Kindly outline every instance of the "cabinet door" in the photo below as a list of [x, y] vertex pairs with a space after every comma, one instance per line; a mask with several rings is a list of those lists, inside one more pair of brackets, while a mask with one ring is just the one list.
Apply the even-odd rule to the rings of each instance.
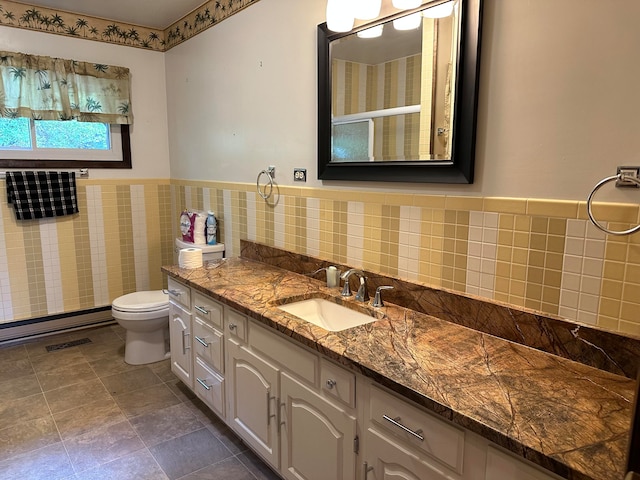
[[370, 427], [365, 434], [363, 476], [364, 480], [430, 480], [459, 479], [459, 476], [448, 472], [437, 464], [432, 464], [425, 458], [404, 446], [399, 442]]
[[170, 318], [170, 335], [171, 357], [171, 369], [177, 377], [193, 390], [192, 370], [191, 339], [191, 314], [183, 309], [177, 304], [170, 302], [169, 312]]
[[228, 397], [228, 420], [233, 429], [269, 463], [278, 470], [279, 462], [278, 425], [276, 417], [277, 413], [278, 369], [233, 339], [229, 339], [227, 343], [228, 360], [225, 375], [229, 390]]
[[281, 472], [286, 479], [299, 480], [347, 480], [355, 478], [355, 460], [354, 443], [356, 435], [356, 418], [345, 409], [328, 401], [282, 371], [281, 376], [281, 402], [280, 406], [282, 463]]

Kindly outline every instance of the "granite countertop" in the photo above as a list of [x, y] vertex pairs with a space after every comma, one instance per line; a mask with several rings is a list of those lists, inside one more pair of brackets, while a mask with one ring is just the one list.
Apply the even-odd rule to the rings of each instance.
[[[242, 257], [207, 263], [198, 269], [183, 269], [176, 266], [162, 267], [164, 272], [203, 293], [226, 304], [341, 364], [370, 378], [434, 412], [565, 478], [572, 479], [619, 480], [623, 478], [635, 387], [633, 380], [401, 307], [387, 303], [381, 308], [365, 307], [351, 297], [343, 300], [337, 288], [328, 289], [324, 282]], [[296, 299], [304, 299], [318, 296], [331, 297], [351, 308], [368, 311], [380, 320], [340, 332], [329, 332], [278, 309], [278, 305]]]

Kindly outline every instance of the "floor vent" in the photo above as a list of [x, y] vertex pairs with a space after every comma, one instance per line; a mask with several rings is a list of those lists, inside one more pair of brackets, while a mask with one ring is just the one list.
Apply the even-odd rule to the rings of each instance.
[[76, 340], [62, 343], [53, 345], [46, 346], [47, 352], [50, 352], [72, 347], [89, 343], [92, 343], [89, 338], [84, 338]]

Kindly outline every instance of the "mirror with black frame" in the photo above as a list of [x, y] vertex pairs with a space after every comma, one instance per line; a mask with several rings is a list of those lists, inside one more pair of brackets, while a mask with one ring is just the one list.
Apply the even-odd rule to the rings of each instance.
[[[482, 0], [451, 0], [447, 2], [431, 2], [386, 18], [360, 26], [347, 33], [335, 33], [328, 30], [326, 24], [318, 25], [318, 179], [327, 180], [456, 183], [472, 183], [474, 160]], [[433, 14], [437, 6], [440, 11], [446, 6], [450, 7], [448, 14]]]

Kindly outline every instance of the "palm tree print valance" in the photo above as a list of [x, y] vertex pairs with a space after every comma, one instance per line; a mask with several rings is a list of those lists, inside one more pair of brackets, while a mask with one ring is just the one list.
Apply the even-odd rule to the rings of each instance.
[[19, 53], [0, 51], [0, 117], [10, 118], [25, 117], [41, 120], [71, 120], [117, 124], [131, 124], [133, 120], [130, 95], [130, 73], [128, 68]]

